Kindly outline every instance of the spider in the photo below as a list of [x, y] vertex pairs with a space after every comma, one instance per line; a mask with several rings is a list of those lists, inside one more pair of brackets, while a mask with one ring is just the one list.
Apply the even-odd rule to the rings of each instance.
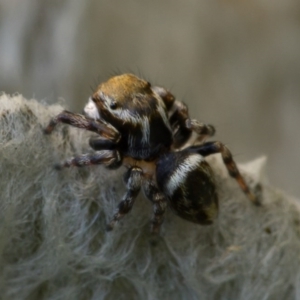
[[84, 109], [84, 114], [73, 113], [65, 110], [52, 119], [45, 129], [45, 133], [50, 134], [56, 125], [61, 122], [99, 134], [89, 140], [89, 145], [96, 151], [92, 154], [84, 154], [59, 163], [58, 168], [101, 164], [110, 169], [116, 169], [123, 165], [127, 170], [124, 176], [127, 191], [107, 227], [108, 231], [113, 229], [116, 223], [132, 209], [135, 200], [141, 189], [153, 205], [153, 216], [151, 220], [151, 233], [158, 233], [163, 222], [165, 212], [167, 205], [180, 217], [188, 221], [204, 225], [212, 223], [218, 212], [218, 196], [213, 172], [205, 157], [212, 154], [220, 153], [230, 176], [235, 179], [243, 191], [254, 204], [259, 205], [259, 201], [250, 190], [240, 173], [227, 147], [220, 142], [205, 142], [206, 138], [214, 135], [215, 131], [213, 126], [199, 122], [189, 117], [187, 106], [182, 102], [177, 100], [170, 92], [161, 87], [153, 86], [148, 82], [130, 74], [123, 74], [112, 78], [101, 84], [90, 98]]

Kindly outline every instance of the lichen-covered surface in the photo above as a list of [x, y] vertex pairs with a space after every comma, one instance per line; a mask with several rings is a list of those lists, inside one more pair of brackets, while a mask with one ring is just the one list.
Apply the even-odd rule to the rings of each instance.
[[74, 155], [89, 151], [88, 142], [89, 133], [60, 124], [50, 136], [43, 135], [42, 129], [52, 117], [63, 109], [60, 105], [45, 106], [34, 100], [27, 101], [18, 95], [12, 97], [2, 94], [0, 103], [0, 299], [11, 299], [174, 299], [299, 299], [300, 235], [299, 207], [296, 200], [269, 186], [263, 176], [263, 159], [257, 160], [242, 167], [243, 173], [253, 188], [262, 185], [262, 207], [254, 207], [243, 194], [234, 180], [228, 177], [218, 156], [211, 157], [209, 161], [216, 172], [220, 202], [219, 216], [213, 225], [205, 227], [184, 221], [168, 210], [160, 237], [154, 243], [149, 230], [149, 224], [152, 208], [149, 202], [141, 194], [131, 211], [112, 232], [106, 232], [105, 228], [125, 190], [122, 181], [122, 170], [109, 171], [100, 166], [68, 169], [59, 172], [53, 169], [53, 163]]

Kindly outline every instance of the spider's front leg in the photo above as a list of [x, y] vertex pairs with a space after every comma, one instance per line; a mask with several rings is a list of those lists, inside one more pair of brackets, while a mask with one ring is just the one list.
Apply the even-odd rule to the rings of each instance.
[[90, 146], [95, 150], [102, 150], [92, 154], [84, 154], [68, 160], [55, 166], [58, 170], [64, 167], [79, 166], [98, 164], [102, 164], [110, 168], [117, 168], [122, 164], [122, 159], [118, 151], [114, 151], [120, 140], [120, 133], [111, 125], [99, 119], [95, 120], [88, 118], [83, 115], [74, 113], [67, 111], [63, 111], [51, 120], [48, 125], [44, 130], [45, 134], [50, 134], [58, 123], [65, 123], [75, 127], [98, 133], [100, 137], [90, 139]]
[[163, 223], [164, 219], [164, 214], [167, 206], [167, 202], [166, 198], [163, 193], [159, 190], [154, 182], [149, 180], [150, 181], [146, 181], [143, 187], [144, 192], [146, 197], [153, 203], [153, 216], [151, 222], [151, 233], [158, 234], [160, 230], [161, 224]]
[[115, 169], [121, 166], [122, 162], [122, 158], [119, 152], [118, 151], [108, 150], [101, 150], [91, 154], [83, 154], [73, 158], [67, 160], [61, 163], [55, 165], [55, 169], [61, 170], [62, 168], [74, 166], [79, 167], [90, 165], [95, 165], [102, 164], [108, 168], [113, 169]]
[[208, 142], [201, 145], [193, 146], [186, 149], [191, 153], [195, 152], [205, 157], [206, 156], [218, 153], [221, 153], [223, 161], [227, 169], [230, 176], [236, 179], [237, 182], [243, 191], [252, 202], [256, 205], [261, 205], [259, 200], [250, 190], [247, 184], [244, 179], [240, 173], [236, 164], [233, 159], [232, 154], [226, 146], [220, 142], [216, 141], [212, 142]]
[[107, 230], [109, 231], [113, 229], [116, 222], [117, 222], [126, 214], [132, 209], [135, 200], [141, 188], [143, 175], [142, 177], [142, 170], [139, 168], [134, 167], [130, 169], [129, 169], [125, 175], [124, 177], [125, 179], [127, 191], [122, 200], [119, 204], [117, 210], [112, 219], [107, 226]]
[[57, 117], [52, 118], [48, 125], [44, 130], [45, 134], [50, 134], [58, 123], [63, 123], [68, 124], [77, 128], [81, 128], [87, 130], [100, 134], [104, 138], [112, 141], [116, 144], [120, 138], [120, 133], [111, 125], [99, 119], [94, 120], [86, 117], [80, 114], [70, 112], [65, 110], [56, 116]]

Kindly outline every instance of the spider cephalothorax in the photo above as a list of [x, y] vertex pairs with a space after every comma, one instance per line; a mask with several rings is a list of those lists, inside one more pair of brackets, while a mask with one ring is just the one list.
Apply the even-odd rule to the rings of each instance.
[[99, 85], [97, 91], [93, 94], [84, 110], [86, 115], [91, 118], [101, 119], [115, 127], [120, 133], [120, 140], [118, 144], [118, 149], [125, 155], [131, 156], [136, 159], [144, 159], [149, 160], [156, 156], [164, 149], [170, 148], [172, 141], [172, 133], [164, 103], [160, 96], [152, 89], [149, 83], [130, 74], [118, 76], [112, 78], [106, 82]]
[[259, 204], [240, 174], [229, 150], [221, 142], [205, 142], [206, 138], [213, 135], [215, 131], [213, 126], [202, 123], [189, 117], [187, 106], [183, 103], [175, 99], [173, 95], [162, 87], [154, 87], [149, 83], [131, 74], [125, 74], [113, 77], [106, 82], [99, 85], [96, 91], [90, 98], [84, 109], [84, 115], [64, 111], [51, 120], [44, 132], [51, 133], [55, 125], [60, 122], [95, 132], [99, 136], [90, 140], [90, 146], [95, 150], [95, 154], [86, 154], [70, 159], [59, 165], [59, 167], [81, 166], [95, 164], [102, 164], [109, 168], [117, 168], [123, 165], [128, 169], [124, 177], [127, 191], [111, 221], [108, 225], [108, 229], [112, 229], [115, 223], [131, 210], [135, 199], [142, 187], [146, 197], [153, 203], [152, 232], [158, 232], [163, 221], [163, 217], [167, 204], [171, 207], [174, 212], [182, 218], [195, 223], [204, 224], [210, 224], [216, 216], [218, 211], [218, 198], [212, 169], [203, 157], [220, 152], [224, 162], [231, 176], [236, 179], [241, 188], [253, 203]]

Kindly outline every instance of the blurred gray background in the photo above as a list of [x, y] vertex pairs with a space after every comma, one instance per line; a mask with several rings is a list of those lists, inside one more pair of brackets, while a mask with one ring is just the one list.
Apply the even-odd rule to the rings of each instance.
[[299, 155], [300, 137], [300, 0], [184, 0], [162, 1], [131, 0], [127, 1], [105, 0], [0, 0], [0, 91], [23, 94], [27, 98], [35, 98], [52, 104], [60, 97], [64, 98], [69, 109], [73, 111], [81, 111], [93, 87], [114, 74], [132, 72], [143, 77], [155, 84], [167, 87], [180, 99], [187, 103], [194, 118], [217, 125], [217, 139], [227, 144], [239, 163], [264, 155], [268, 156], [267, 170], [271, 183], [299, 197], [300, 187], [298, 175], [300, 171]]

